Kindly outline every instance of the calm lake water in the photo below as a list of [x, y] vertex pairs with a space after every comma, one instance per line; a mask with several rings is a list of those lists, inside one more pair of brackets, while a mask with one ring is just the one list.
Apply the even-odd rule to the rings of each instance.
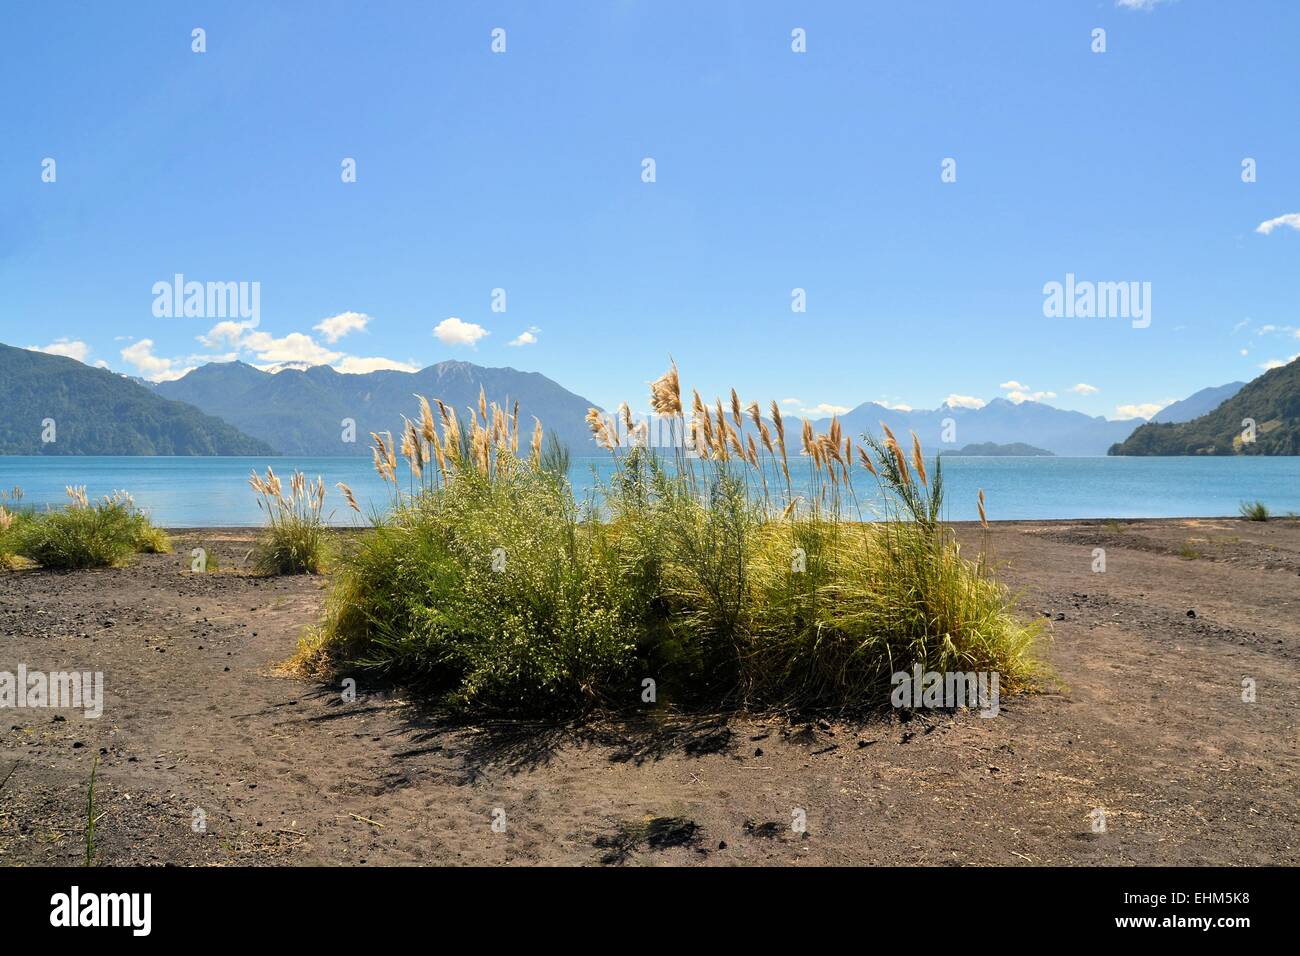
[[[1300, 512], [1300, 457], [1148, 458], [944, 458], [948, 519], [975, 520], [977, 491], [985, 490], [989, 519], [1118, 518], [1234, 515], [1241, 501], [1263, 500], [1274, 513]], [[349, 526], [358, 519], [334, 488], [336, 481], [350, 484], [363, 507], [381, 507], [389, 499], [368, 458], [112, 457], [1, 456], [0, 488], [23, 487], [26, 505], [64, 504], [66, 485], [85, 485], [93, 498], [124, 488], [162, 526], [177, 527], [261, 525], [262, 519], [247, 481], [250, 470], [271, 467], [282, 477], [299, 468], [310, 476], [323, 475], [328, 487], [327, 510], [333, 507], [333, 523]], [[579, 494], [610, 472], [609, 458], [574, 458], [570, 478]], [[857, 491], [864, 501], [876, 492], [874, 481], [860, 469], [854, 469]]]

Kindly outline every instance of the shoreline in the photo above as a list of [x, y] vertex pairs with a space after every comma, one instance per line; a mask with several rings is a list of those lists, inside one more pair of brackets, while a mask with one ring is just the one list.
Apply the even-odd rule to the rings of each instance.
[[[971, 552], [988, 547], [1023, 616], [1044, 621], [1042, 655], [1061, 680], [1037, 693], [1002, 697], [999, 714], [889, 711], [871, 715], [648, 713], [595, 716], [583, 722], [449, 719], [402, 687], [373, 686], [360, 674], [351, 701], [339, 685], [286, 676], [277, 669], [322, 613], [329, 577], [262, 578], [238, 572], [257, 528], [172, 529], [175, 551], [104, 571], [0, 573], [0, 670], [91, 671], [105, 674], [102, 718], [74, 710], [0, 709], [0, 778], [11, 772], [0, 808], [0, 865], [66, 865], [80, 863], [89, 774], [95, 760], [98, 861], [118, 865], [530, 865], [947, 865], [1300, 865], [1300, 821], [1293, 812], [1300, 779], [1294, 716], [1300, 706], [1300, 521], [1233, 518], [994, 522], [987, 532], [974, 523], [956, 523], [958, 538]], [[200, 545], [220, 555], [219, 573], [189, 574], [189, 550]], [[681, 839], [645, 840], [648, 825], [671, 828]], [[1096, 547], [1107, 552], [1105, 573], [1091, 570]], [[792, 811], [805, 811], [806, 831], [791, 830]], [[505, 811], [506, 832], [492, 831], [494, 809]], [[1107, 832], [1091, 830], [1097, 809], [1106, 812]], [[1253, 702], [1242, 701], [1244, 677], [1258, 689]], [[204, 831], [192, 830], [195, 810], [203, 810]]]

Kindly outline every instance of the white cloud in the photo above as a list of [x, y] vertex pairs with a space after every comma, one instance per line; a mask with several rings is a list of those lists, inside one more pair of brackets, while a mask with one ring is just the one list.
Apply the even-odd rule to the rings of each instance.
[[419, 371], [418, 367], [405, 363], [380, 357], [364, 357], [346, 356], [333, 366], [337, 371], [347, 374], [362, 374], [379, 370], [393, 370], [407, 372], [414, 372]]
[[328, 343], [334, 344], [341, 338], [354, 331], [364, 331], [371, 319], [367, 314], [349, 311], [324, 319], [312, 328], [322, 333]]
[[1048, 399], [1056, 398], [1056, 393], [1049, 391], [1026, 392], [1019, 390], [1015, 390], [1008, 393], [1007, 399], [1016, 404], [1027, 402], [1038, 402]]
[[851, 410], [849, 407], [836, 405], [828, 403], [820, 403], [814, 406], [803, 408], [800, 411], [801, 414], [820, 418], [846, 414]]
[[1172, 2], [1172, 0], [1115, 0], [1115, 5], [1120, 8], [1149, 11], [1155, 9], [1159, 4], [1167, 2]]
[[539, 327], [533, 326], [523, 332], [516, 338], [507, 343], [510, 346], [522, 346], [535, 344], [538, 340], [537, 335], [540, 331]]
[[293, 332], [281, 338], [276, 338], [265, 332], [258, 331], [246, 335], [239, 343], [242, 348], [255, 353], [258, 361], [265, 363], [304, 362], [314, 365], [330, 364], [342, 358], [344, 354], [325, 349], [304, 333]]
[[220, 322], [211, 328], [207, 334], [198, 336], [198, 341], [205, 347], [211, 349], [219, 348], [223, 345], [237, 346], [246, 331], [256, 327], [257, 321], [239, 322], [229, 320]]
[[28, 350], [36, 351], [48, 354], [68, 357], [84, 363], [89, 356], [90, 348], [84, 341], [70, 339], [66, 337], [59, 339], [52, 343], [43, 347], [37, 346], [29, 346]]
[[1255, 230], [1259, 234], [1268, 235], [1276, 229], [1285, 226], [1293, 229], [1300, 230], [1300, 213], [1288, 213], [1260, 223]]
[[1082, 395], [1089, 395], [1098, 393], [1101, 390], [1097, 387], [1086, 383], [1080, 383], [1073, 386], [1069, 391]]
[[802, 405], [802, 400], [795, 398], [785, 398], [780, 401], [780, 404], [785, 405]]
[[[223, 321], [215, 326], [198, 339], [211, 350], [227, 344], [235, 351], [190, 357], [189, 362], [233, 361], [246, 353], [252, 353], [254, 366], [266, 370], [278, 371], [287, 368], [308, 368], [313, 366], [328, 365], [345, 374], [364, 374], [376, 370], [419, 371], [419, 366], [379, 356], [354, 356], [327, 348], [306, 333], [292, 332], [280, 338], [264, 331], [253, 331], [256, 322]], [[363, 313], [347, 312], [327, 318], [313, 327], [332, 343], [352, 332], [364, 330], [371, 318]]]
[[905, 412], [909, 412], [913, 410], [912, 406], [904, 403], [893, 403], [883, 400], [877, 403], [890, 410]]
[[999, 388], [1003, 390], [1028, 391], [1029, 387], [1015, 380], [1010, 380], [999, 385]]
[[984, 407], [986, 402], [976, 397], [953, 394], [949, 394], [945, 400], [945, 404], [954, 408], [961, 408], [978, 409]]
[[1243, 347], [1240, 351], [1241, 356], [1245, 357], [1249, 354], [1249, 350]]
[[1115, 407], [1116, 415], [1119, 420], [1126, 420], [1138, 418], [1149, 419], [1162, 409], [1172, 403], [1172, 398], [1159, 402], [1118, 405]]
[[490, 334], [486, 329], [476, 323], [468, 323], [456, 317], [449, 317], [438, 324], [435, 328], [433, 334], [445, 344], [455, 346], [466, 345], [474, 347], [478, 340]]
[[139, 376], [153, 382], [169, 381], [182, 377], [193, 368], [178, 368], [175, 360], [158, 357], [153, 354], [154, 341], [150, 339], [142, 339], [121, 350], [122, 358], [137, 369]]
[[1270, 359], [1262, 363], [1260, 363], [1258, 367], [1267, 371], [1273, 369], [1283, 367], [1300, 357], [1300, 353], [1298, 353], [1285, 360], [1279, 359]]

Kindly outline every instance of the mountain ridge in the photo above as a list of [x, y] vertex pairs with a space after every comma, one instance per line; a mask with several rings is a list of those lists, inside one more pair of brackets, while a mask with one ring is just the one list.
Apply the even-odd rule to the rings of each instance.
[[402, 426], [402, 416], [414, 419], [419, 410], [417, 395], [444, 401], [463, 417], [468, 407], [477, 407], [480, 386], [488, 399], [510, 409], [519, 400], [522, 432], [531, 432], [531, 419], [536, 416], [548, 432], [553, 431], [574, 450], [586, 448], [591, 442], [584, 415], [593, 404], [542, 374], [505, 367], [487, 367], [451, 358], [413, 372], [386, 369], [363, 373], [343, 373], [327, 365], [267, 372], [238, 361], [203, 365], [173, 381], [157, 384], [158, 394], [187, 402], [279, 448], [284, 455], [369, 455], [370, 433], [397, 432]]
[[[1300, 455], [1300, 357], [1285, 365], [1265, 371], [1211, 411], [1186, 422], [1148, 423], [1110, 449], [1109, 454], [1120, 456], [1255, 455]], [[1247, 422], [1253, 422], [1253, 441], [1245, 440], [1251, 431]]]
[[[891, 409], [876, 402], [865, 402], [839, 417], [841, 429], [848, 434], [879, 434], [881, 420], [897, 433], [916, 432], [925, 448], [935, 450], [954, 450], [970, 444], [1027, 444], [1063, 457], [1103, 456], [1111, 446], [1127, 437], [1142, 421], [1138, 420], [1113, 420], [1030, 401], [1016, 403], [998, 396], [977, 409], [946, 404], [934, 409], [904, 410]], [[813, 422], [822, 431], [829, 425], [829, 418]]]
[[[182, 402], [170, 400], [116, 372], [88, 366], [71, 358], [0, 344], [0, 455], [275, 455], [275, 447], [243, 433], [227, 422]], [[43, 440], [48, 434], [43, 422], [53, 420], [52, 441]]]

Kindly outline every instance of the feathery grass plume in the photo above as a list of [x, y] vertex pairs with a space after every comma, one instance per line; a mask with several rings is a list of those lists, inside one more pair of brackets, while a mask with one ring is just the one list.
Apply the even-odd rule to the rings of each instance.
[[984, 492], [981, 488], [978, 493], [977, 504], [980, 523], [984, 530], [989, 530], [989, 525], [986, 514], [985, 505], [985, 497]]
[[70, 486], [65, 486], [65, 492], [70, 501], [69, 507], [83, 509], [90, 507], [86, 491], [86, 486]]
[[658, 379], [651, 383], [650, 398], [651, 407], [654, 412], [662, 416], [679, 416], [683, 414], [679, 377], [676, 363], [672, 362], [668, 371]]
[[421, 432], [425, 441], [431, 444], [436, 440], [437, 434], [434, 417], [428, 400], [425, 396], [416, 395], [420, 405], [421, 419]]
[[717, 457], [714, 450], [715, 443], [711, 416], [709, 412], [701, 406], [697, 411], [693, 423], [693, 431], [698, 431], [696, 438], [696, 447], [702, 458], [707, 459], [713, 459]]
[[407, 421], [407, 441], [410, 446], [410, 453], [406, 456], [411, 471], [416, 481], [421, 481], [426, 460], [424, 453], [424, 447], [420, 433], [413, 422]]
[[874, 465], [873, 465], [870, 457], [864, 449], [860, 447], [857, 450], [861, 465], [874, 476], [879, 476]]
[[348, 505], [355, 511], [360, 514], [361, 510], [356, 500], [352, 489], [345, 483], [340, 482], [335, 485], [343, 495]]
[[403, 421], [403, 426], [401, 432], [400, 449], [400, 453], [402, 457], [410, 461], [415, 457], [416, 453], [415, 449], [416, 441], [412, 436], [412, 423], [402, 415]]
[[746, 437], [748, 454], [747, 459], [751, 466], [755, 468], [759, 468], [759, 463], [755, 441], [754, 437], [751, 435]]
[[776, 443], [780, 453], [782, 470], [787, 486], [787, 494], [791, 489], [791, 477], [789, 472], [784, 423], [777, 401], [772, 399], [771, 406], [773, 424], [776, 431]]
[[634, 425], [632, 413], [628, 403], [625, 401], [620, 403], [618, 410], [620, 416], [624, 427], [624, 431], [630, 439], [634, 431]]
[[771, 408], [773, 425], [776, 430], [778, 445], [781, 449], [783, 457], [785, 454], [785, 434], [784, 421], [778, 404], [775, 400], [771, 400]]
[[519, 448], [519, 400], [516, 399], [513, 405], [513, 409], [511, 417], [512, 431], [512, 435], [510, 449], [512, 453], [517, 456]]
[[489, 419], [485, 426], [490, 429], [489, 444], [493, 446], [500, 446], [504, 429], [504, 414], [494, 401], [491, 403], [489, 411], [490, 415]]
[[447, 469], [447, 463], [443, 448], [437, 431], [435, 430], [430, 441], [428, 443], [429, 450], [438, 467], [438, 476], [445, 480]]
[[730, 407], [735, 428], [743, 432], [743, 421], [741, 413], [741, 404], [736, 390], [733, 387], [730, 391]]
[[926, 471], [920, 442], [915, 432], [911, 433], [913, 441], [913, 464], [922, 485], [928, 488], [928, 480]]
[[608, 424], [600, 410], [593, 407], [588, 410], [586, 421], [595, 441], [598, 446], [607, 450], [614, 450], [617, 446], [610, 434]]
[[838, 449], [841, 442], [841, 427], [837, 416], [833, 415], [831, 421], [828, 434], [831, 442]]
[[[370, 434], [374, 442], [372, 449], [372, 454], [375, 470], [385, 482], [396, 481], [395, 473], [389, 470], [387, 450], [384, 440], [379, 434], [372, 432]], [[262, 494], [263, 488], [254, 485], [255, 490]]]
[[887, 425], [881, 420], [881, 426], [886, 436], [885, 447], [895, 460], [899, 482], [905, 487], [909, 485], [911, 480], [906, 460], [894, 435]]
[[482, 418], [484, 428], [488, 423], [488, 411], [484, 388], [481, 384], [480, 389], [480, 393], [478, 401], [478, 411]]
[[492, 436], [486, 427], [477, 430], [475, 437], [475, 459], [479, 474], [487, 478], [491, 469]]
[[730, 449], [739, 460], [745, 461], [746, 457], [745, 449], [737, 432], [729, 423], [724, 423], [725, 430], [730, 444]]
[[801, 431], [802, 451], [806, 454], [812, 454], [815, 444], [815, 433], [810, 421], [803, 418]]
[[439, 406], [443, 413], [443, 445], [445, 454], [454, 467], [460, 465], [464, 457], [464, 442], [461, 427], [454, 407], [445, 406], [439, 401]]
[[540, 467], [544, 434], [544, 430], [540, 419], [534, 416], [535, 425], [533, 430], [530, 448], [530, 459], [535, 467]]

